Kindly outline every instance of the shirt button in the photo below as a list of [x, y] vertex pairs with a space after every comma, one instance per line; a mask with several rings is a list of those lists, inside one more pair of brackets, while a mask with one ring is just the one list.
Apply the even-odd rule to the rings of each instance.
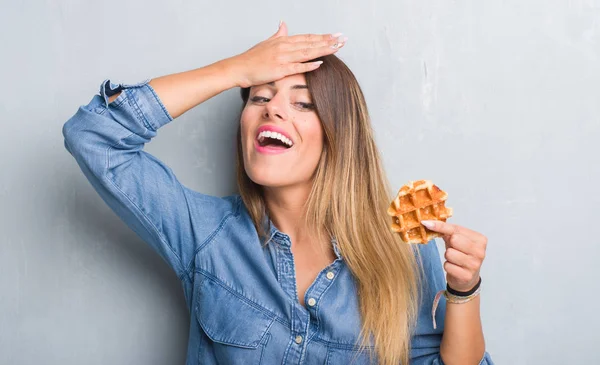
[[329, 280], [332, 280], [334, 278], [335, 274], [331, 271], [328, 271], [326, 275]]
[[301, 344], [303, 340], [302, 336], [299, 335], [295, 337], [295, 341], [297, 344]]
[[316, 304], [316, 300], [313, 298], [309, 298], [308, 301], [308, 305], [312, 307], [313, 306]]

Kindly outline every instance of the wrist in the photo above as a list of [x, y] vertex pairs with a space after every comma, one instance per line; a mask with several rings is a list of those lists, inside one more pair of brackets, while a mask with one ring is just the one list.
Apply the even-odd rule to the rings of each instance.
[[223, 73], [229, 77], [232, 85], [232, 87], [237, 87], [244, 88], [250, 86], [245, 76], [243, 71], [243, 67], [237, 58], [235, 56], [219, 61], [223, 69]]
[[478, 290], [481, 284], [481, 280], [482, 282], [481, 276], [479, 276], [477, 283], [468, 290], [464, 291], [460, 290], [461, 291], [451, 288], [449, 284], [447, 284], [446, 290], [451, 294], [455, 296], [466, 297], [470, 296]]

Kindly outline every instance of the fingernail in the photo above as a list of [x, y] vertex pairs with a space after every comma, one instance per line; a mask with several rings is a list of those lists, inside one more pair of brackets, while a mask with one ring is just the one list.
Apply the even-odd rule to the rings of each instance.
[[345, 43], [348, 39], [348, 37], [343, 37], [341, 36], [336, 39], [336, 43], [332, 45], [331, 44], [331, 48], [336, 49], [338, 49], [345, 45]]
[[331, 39], [334, 39], [339, 37], [344, 34], [340, 32], [338, 33], [336, 33], [331, 35]]
[[435, 223], [433, 221], [423, 220], [422, 219], [421, 224], [427, 228], [432, 229], [434, 227]]
[[277, 30], [279, 30], [282, 24], [282, 20], [280, 20], [278, 26]]
[[345, 45], [345, 41], [346, 42], [348, 38], [346, 37], [339, 37], [337, 40], [337, 42], [335, 44], [331, 45], [331, 48], [336, 49], [338, 49]]

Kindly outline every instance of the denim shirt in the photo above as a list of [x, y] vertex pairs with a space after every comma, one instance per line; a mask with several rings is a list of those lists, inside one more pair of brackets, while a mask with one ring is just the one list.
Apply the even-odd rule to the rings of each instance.
[[[269, 244], [262, 245], [248, 213], [239, 195], [216, 197], [194, 191], [182, 185], [169, 167], [154, 156], [143, 150], [144, 145], [156, 136], [158, 129], [173, 120], [147, 80], [136, 84], [115, 84], [106, 79], [87, 105], [82, 105], [63, 127], [64, 145], [93, 187], [111, 209], [167, 262], [180, 279], [190, 314], [189, 339], [186, 364], [297, 364], [324, 365], [370, 364], [367, 351], [357, 351], [355, 346], [360, 330], [360, 317], [355, 281], [333, 239], [332, 244], [337, 258], [320, 272], [305, 294], [306, 308], [299, 303], [290, 237], [271, 224]], [[445, 288], [445, 279], [436, 245], [434, 240], [426, 245], [419, 245], [425, 277], [417, 326], [411, 340], [411, 365], [443, 365], [439, 352], [444, 327], [445, 303], [443, 298], [436, 315], [438, 330], [433, 329], [431, 310], [434, 293]], [[486, 353], [479, 364], [494, 364]], [[107, 99], [119, 91], [123, 91], [111, 104]]]

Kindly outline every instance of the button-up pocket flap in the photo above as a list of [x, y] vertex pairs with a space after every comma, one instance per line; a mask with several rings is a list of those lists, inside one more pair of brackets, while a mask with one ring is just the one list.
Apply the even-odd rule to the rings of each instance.
[[195, 309], [199, 323], [206, 334], [212, 341], [224, 344], [246, 348], [257, 348], [274, 320], [268, 313], [260, 309], [254, 304], [239, 295], [234, 293], [228, 288], [210, 279], [203, 278], [199, 288], [198, 298]]

